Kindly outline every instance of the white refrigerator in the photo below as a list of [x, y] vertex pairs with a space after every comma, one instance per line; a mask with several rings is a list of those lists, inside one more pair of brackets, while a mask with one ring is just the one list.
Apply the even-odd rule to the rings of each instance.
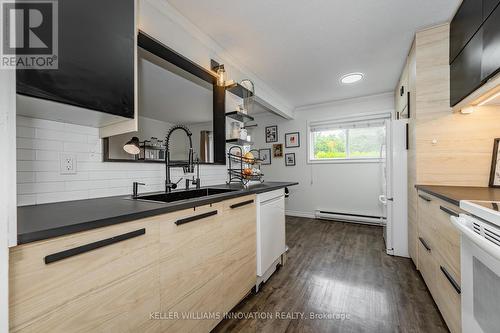
[[384, 230], [383, 234], [386, 247], [386, 252], [391, 255], [405, 257], [409, 257], [408, 250], [407, 207], [407, 146], [408, 142], [407, 137], [407, 120], [404, 119], [400, 120], [386, 120], [386, 143], [381, 152], [382, 161], [381, 165], [382, 181], [381, 195], [379, 196], [379, 200], [383, 206], [384, 214]]

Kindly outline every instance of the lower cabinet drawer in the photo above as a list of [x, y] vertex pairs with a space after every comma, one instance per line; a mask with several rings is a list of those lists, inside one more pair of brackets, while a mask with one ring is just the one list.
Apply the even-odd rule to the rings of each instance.
[[206, 333], [211, 331], [220, 321], [224, 311], [223, 302], [223, 291], [225, 287], [223, 283], [223, 275], [221, 271], [220, 273], [199, 288], [183, 298], [180, 302], [174, 305], [168, 312], [172, 319], [162, 320], [161, 332], [168, 333], [179, 333], [183, 332]]
[[419, 269], [430, 292], [434, 297], [436, 290], [436, 282], [437, 264], [435, 259], [433, 255], [433, 250], [423, 237], [420, 236], [418, 239], [418, 251]]
[[[135, 222], [130, 222], [19, 246], [11, 249], [9, 278], [10, 282], [10, 331], [15, 332], [19, 331], [40, 332], [68, 332], [77, 329], [81, 332], [106, 331], [105, 327], [127, 327], [124, 331], [137, 330], [147, 331], [149, 326], [159, 325], [149, 320], [149, 312], [159, 310], [158, 279], [158, 227], [157, 218], [149, 218]], [[121, 236], [122, 240], [118, 242], [112, 241]]]
[[443, 262], [438, 264], [438, 270], [436, 276], [436, 291], [433, 295], [436, 303], [448, 327], [452, 333], [457, 333], [461, 332], [461, 293], [460, 286], [456, 278], [449, 268], [447, 268]]

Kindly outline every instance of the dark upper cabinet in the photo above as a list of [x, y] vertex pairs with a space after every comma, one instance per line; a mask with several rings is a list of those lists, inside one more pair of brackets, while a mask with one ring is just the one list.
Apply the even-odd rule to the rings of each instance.
[[455, 59], [450, 66], [450, 104], [453, 106], [459, 102], [468, 95], [480, 86], [481, 82], [481, 57], [483, 46], [482, 30], [480, 29], [474, 36], [462, 51]]
[[488, 17], [499, 3], [500, 3], [500, 0], [482, 0], [482, 7], [483, 17], [483, 21], [487, 19]]
[[476, 32], [483, 22], [483, 13], [481, 0], [464, 0], [453, 19], [450, 26], [450, 63], [455, 59], [463, 48]]
[[58, 69], [30, 70], [17, 69], [17, 92], [24, 95], [40, 98], [129, 118], [134, 118], [135, 88], [134, 84], [135, 68], [135, 0], [65, 0], [58, 2], [58, 54], [59, 64]]
[[481, 28], [483, 37], [483, 47], [481, 61], [481, 79], [486, 80], [496, 73], [500, 68], [500, 7], [496, 7], [495, 11], [489, 17]]

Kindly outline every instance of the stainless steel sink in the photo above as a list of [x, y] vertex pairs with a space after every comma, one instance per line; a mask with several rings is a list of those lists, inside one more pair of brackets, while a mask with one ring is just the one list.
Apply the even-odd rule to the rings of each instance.
[[163, 202], [173, 202], [177, 201], [190, 199], [203, 197], [235, 191], [238, 189], [207, 188], [203, 188], [201, 189], [190, 190], [184, 191], [177, 191], [169, 193], [164, 193], [148, 195], [139, 196], [137, 200], [143, 200]]

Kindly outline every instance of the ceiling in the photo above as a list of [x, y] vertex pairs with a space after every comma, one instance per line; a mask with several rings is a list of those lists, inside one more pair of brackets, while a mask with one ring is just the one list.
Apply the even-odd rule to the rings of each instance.
[[[273, 1], [265, 0], [239, 1], [229, 0], [201, 1], [197, 0], [168, 0], [179, 12], [211, 37], [236, 59], [296, 107], [305, 105], [392, 91], [396, 85], [415, 32], [422, 28], [449, 21], [462, 0], [301, 0], [277, 0]], [[352, 85], [341, 85], [339, 80], [342, 75], [350, 72], [361, 72], [365, 74], [365, 80]]]

